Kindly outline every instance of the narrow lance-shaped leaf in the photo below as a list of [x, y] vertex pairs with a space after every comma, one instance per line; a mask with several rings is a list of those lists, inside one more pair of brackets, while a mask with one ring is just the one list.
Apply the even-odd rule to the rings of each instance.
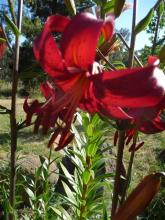
[[90, 172], [87, 168], [83, 173], [83, 180], [84, 184], [88, 184], [88, 183], [90, 180], [91, 174], [90, 176]]
[[20, 33], [17, 27], [10, 19], [5, 13], [4, 16], [4, 17], [7, 24], [10, 29], [14, 34], [14, 35], [18, 37], [20, 34]]
[[163, 16], [162, 15], [164, 11], [164, 3], [165, 2], [161, 1], [158, 8], [157, 12], [159, 16]]
[[137, 34], [146, 29], [146, 28], [149, 24], [150, 23], [152, 18], [154, 15], [154, 11], [152, 8], [147, 15], [136, 25], [135, 30], [135, 34]]
[[133, 191], [128, 197], [121, 207], [120, 207], [118, 211], [114, 217], [113, 220], [131, 220], [135, 218], [138, 215], [146, 208], [160, 188], [161, 178], [161, 177], [165, 175], [162, 173], [154, 173], [145, 177], [142, 181]]
[[125, 3], [125, 0], [115, 0], [114, 11], [115, 17], [119, 17], [121, 13]]
[[103, 212], [103, 220], [108, 220], [108, 215], [105, 204], [104, 203]]
[[161, 49], [159, 55], [160, 62], [163, 63], [165, 62], [165, 44]]
[[72, 220], [72, 219], [68, 212], [61, 206], [50, 206], [49, 208], [53, 210], [53, 212], [54, 212], [61, 218], [59, 219], [66, 220]]
[[115, 1], [114, 0], [107, 2], [103, 7], [104, 14], [105, 13], [112, 12], [114, 9], [114, 5]]
[[0, 38], [0, 43], [5, 43], [6, 41], [4, 38]]
[[76, 15], [76, 8], [74, 0], [64, 0], [66, 6], [68, 10], [72, 15]]
[[12, 0], [8, 0], [8, 2], [10, 13], [12, 17], [14, 23], [16, 24], [16, 20], [14, 10], [13, 4]]

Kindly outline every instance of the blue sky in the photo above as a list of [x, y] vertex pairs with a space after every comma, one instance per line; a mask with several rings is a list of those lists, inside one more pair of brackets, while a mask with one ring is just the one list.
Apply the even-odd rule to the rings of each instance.
[[[157, 1], [158, 0], [139, 0], [138, 3], [138, 9], [137, 18], [137, 22], [141, 20], [147, 14], [151, 7], [153, 7]], [[116, 20], [116, 25], [115, 25], [117, 29], [124, 28], [129, 28], [131, 31], [131, 26], [132, 26], [131, 22], [132, 16], [132, 9], [130, 9], [126, 11]], [[140, 49], [144, 47], [145, 44], [149, 45], [148, 37], [151, 36], [144, 31], [137, 35], [136, 43], [135, 47], [137, 48], [135, 49]], [[133, 2], [133, 0], [127, 0], [127, 2]]]

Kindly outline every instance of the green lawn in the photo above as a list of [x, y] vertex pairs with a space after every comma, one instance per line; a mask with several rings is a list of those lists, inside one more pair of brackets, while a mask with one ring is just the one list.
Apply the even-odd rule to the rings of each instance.
[[[41, 135], [40, 133], [38, 134], [33, 134], [33, 126], [27, 128], [25, 128], [19, 131], [18, 136], [18, 152], [22, 154], [26, 154], [31, 153], [35, 154], [48, 155], [49, 151], [49, 149], [47, 149], [47, 144], [49, 139], [50, 133], [46, 136]], [[9, 115], [6, 115], [0, 114], [0, 153], [9, 152], [10, 146], [10, 122]], [[25, 114], [23, 110], [23, 105], [24, 99], [18, 98], [17, 101], [17, 115], [18, 121], [23, 121], [25, 118]], [[8, 108], [10, 108], [10, 99], [0, 99], [0, 105], [2, 105]]]

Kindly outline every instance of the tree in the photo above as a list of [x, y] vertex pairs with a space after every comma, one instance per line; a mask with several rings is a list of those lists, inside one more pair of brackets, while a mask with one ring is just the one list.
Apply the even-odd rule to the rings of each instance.
[[159, 41], [160, 42], [161, 42], [165, 40], [165, 36], [163, 36], [160, 38], [160, 33], [163, 32], [163, 35], [165, 35], [165, 27], [164, 29], [165, 25], [165, 10], [164, 12], [165, 3], [163, 0], [159, 5], [152, 20], [148, 26], [147, 33], [151, 34], [150, 40], [152, 45], [151, 54], [153, 54], [154, 55], [156, 48], [157, 45], [160, 45]]

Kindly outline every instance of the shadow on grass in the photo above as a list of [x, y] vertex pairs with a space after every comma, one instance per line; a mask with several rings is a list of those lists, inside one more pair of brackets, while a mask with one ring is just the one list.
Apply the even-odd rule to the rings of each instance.
[[34, 142], [39, 141], [44, 141], [45, 139], [46, 138], [50, 136], [48, 135], [43, 135], [41, 132], [37, 133], [38, 134], [31, 132], [33, 131], [25, 130], [21, 130], [20, 132], [19, 130], [18, 138], [23, 139], [21, 140], [32, 141], [36, 141]]
[[5, 132], [6, 133], [0, 133], [0, 145], [5, 145], [3, 144], [9, 143], [10, 139], [10, 135], [9, 134]]

